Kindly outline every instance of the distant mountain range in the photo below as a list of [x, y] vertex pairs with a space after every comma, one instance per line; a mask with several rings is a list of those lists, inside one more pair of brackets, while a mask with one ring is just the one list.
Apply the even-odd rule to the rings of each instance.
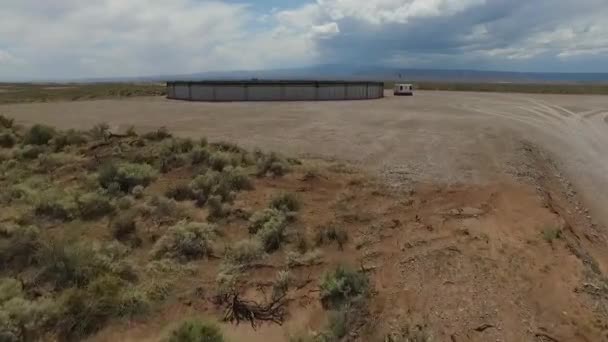
[[165, 75], [130, 78], [101, 78], [78, 80], [80, 82], [116, 82], [139, 81], [153, 81], [157, 82], [173, 80], [197, 80], [276, 79], [325, 80], [329, 79], [352, 80], [406, 81], [429, 82], [457, 82], [480, 83], [608, 83], [608, 73], [556, 73], [514, 72], [471, 70], [412, 69], [404, 69], [379, 66], [356, 66], [328, 64], [308, 67], [283, 69], [230, 71], [216, 72], [205, 72], [183, 75]]

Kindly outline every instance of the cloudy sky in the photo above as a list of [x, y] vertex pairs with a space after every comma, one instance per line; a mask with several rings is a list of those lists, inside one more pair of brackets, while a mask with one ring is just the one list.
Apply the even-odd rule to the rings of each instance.
[[526, 71], [608, 72], [608, 0], [277, 0], [229, 0], [223, 1], [187, 0], [0, 0], [0, 80], [133, 76], [188, 73], [205, 71], [283, 68], [332, 63], [363, 65], [383, 65], [410, 68], [483, 69]]

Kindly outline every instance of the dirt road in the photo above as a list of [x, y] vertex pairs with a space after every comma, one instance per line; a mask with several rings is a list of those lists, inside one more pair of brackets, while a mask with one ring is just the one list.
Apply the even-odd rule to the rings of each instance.
[[212, 139], [225, 139], [248, 145], [290, 153], [319, 155], [346, 159], [383, 173], [391, 180], [399, 183], [422, 180], [482, 183], [497, 180], [518, 171], [520, 141], [528, 140], [552, 152], [595, 216], [606, 224], [608, 216], [604, 209], [608, 203], [608, 96], [496, 94], [420, 91], [413, 97], [387, 97], [379, 100], [344, 102], [242, 103], [203, 103], [172, 101], [161, 98], [138, 98], [127, 100], [108, 100], [10, 105], [0, 106], [0, 111], [24, 123], [43, 122], [62, 127], [87, 128], [98, 122], [108, 122], [113, 128], [122, 129], [134, 124], [138, 130], [148, 130], [164, 125], [177, 134], [194, 137], [205, 135]]

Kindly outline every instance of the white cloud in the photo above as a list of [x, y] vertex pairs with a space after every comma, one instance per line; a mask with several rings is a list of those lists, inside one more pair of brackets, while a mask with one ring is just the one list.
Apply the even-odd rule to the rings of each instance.
[[319, 63], [374, 61], [410, 66], [477, 67], [477, 62], [485, 60], [499, 66], [502, 61], [522, 65], [536, 59], [552, 59], [554, 63], [608, 55], [608, 26], [605, 22], [608, 12], [605, 0], [587, 0], [577, 3], [567, 0], [315, 0], [298, 7], [260, 10], [255, 5], [215, 0], [104, 0], [93, 1], [71, 0], [4, 0], [0, 12], [0, 79], [55, 78], [75, 78], [189, 73], [215, 70], [277, 68]]
[[1, 53], [0, 79], [113, 76], [173, 74], [217, 70], [266, 67], [279, 63], [295, 64], [313, 62], [314, 55], [309, 38], [294, 31], [285, 31], [277, 35], [278, 27], [259, 28], [256, 24], [257, 17], [248, 5], [227, 3], [216, 1], [182, 0], [162, 1], [134, 0], [106, 0], [94, 1], [56, 0], [47, 3], [36, 0], [22, 0], [3, 5], [0, 15], [0, 47], [8, 46], [12, 52], [10, 59], [20, 59], [27, 66], [18, 70], [10, 67], [6, 62], [9, 58], [6, 52]]
[[347, 18], [354, 18], [375, 24], [392, 23], [406, 23], [410, 20], [416, 18], [420, 18], [444, 16], [449, 16], [477, 5], [484, 4], [487, 0], [318, 0], [319, 5], [332, 19], [337, 20]]
[[313, 38], [323, 39], [327, 39], [332, 37], [333, 36], [334, 36], [340, 32], [338, 24], [334, 22], [330, 22], [325, 24], [312, 26], [311, 31]]

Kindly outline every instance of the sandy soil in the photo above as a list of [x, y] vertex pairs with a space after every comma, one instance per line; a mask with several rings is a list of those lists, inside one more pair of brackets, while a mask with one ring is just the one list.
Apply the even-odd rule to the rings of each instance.
[[[152, 98], [0, 106], [0, 111], [24, 123], [43, 122], [63, 127], [86, 128], [103, 120], [119, 131], [133, 125], [143, 132], [164, 125], [179, 135], [235, 141], [247, 147], [257, 146], [287, 153], [349, 160], [399, 187], [393, 193], [356, 179], [359, 175], [339, 172], [310, 185], [289, 176], [281, 186], [300, 192], [305, 201], [301, 224], [312, 233], [320, 227], [334, 222], [348, 228], [351, 239], [343, 250], [324, 250], [324, 265], [302, 269], [302, 278], [320, 274], [335, 262], [347, 262], [368, 269], [374, 286], [367, 325], [380, 334], [374, 337], [356, 330], [348, 340], [381, 341], [387, 333], [398, 333], [406, 327], [418, 327], [435, 341], [595, 341], [608, 340], [608, 255], [606, 230], [593, 219], [606, 219], [604, 208], [608, 203], [608, 158], [604, 148], [608, 140], [608, 97], [461, 93], [449, 92], [419, 92], [412, 98], [389, 97], [375, 101], [309, 103], [191, 103]], [[233, 340], [284, 341], [291, 331], [320, 329], [323, 324], [315, 282], [295, 293], [291, 319], [284, 326], [266, 325], [254, 333], [248, 325], [224, 329]], [[209, 313], [208, 299], [188, 297], [147, 321], [101, 331], [95, 341], [130, 340], [157, 340], [168, 322], [194, 314]], [[559, 239], [542, 234], [547, 231], [561, 231]], [[267, 268], [278, 269], [278, 257]], [[259, 271], [257, 277], [268, 278], [269, 274]]]
[[608, 224], [608, 213], [604, 209], [608, 204], [608, 156], [604, 147], [608, 145], [608, 96], [501, 94], [420, 91], [413, 97], [387, 97], [381, 100], [341, 102], [246, 103], [201, 103], [174, 101], [158, 98], [8, 105], [0, 106], [0, 110], [24, 123], [43, 122], [62, 127], [87, 128], [98, 122], [107, 122], [117, 129], [124, 129], [132, 124], [142, 131], [164, 125], [177, 134], [196, 137], [204, 134], [212, 139], [232, 140], [247, 146], [257, 146], [289, 153], [320, 155], [353, 161], [369, 169], [380, 171], [392, 181], [400, 184], [412, 181], [424, 181], [481, 183], [496, 181], [513, 172], [521, 162], [518, 157], [521, 140], [531, 141], [553, 153], [593, 214], [603, 224]]

